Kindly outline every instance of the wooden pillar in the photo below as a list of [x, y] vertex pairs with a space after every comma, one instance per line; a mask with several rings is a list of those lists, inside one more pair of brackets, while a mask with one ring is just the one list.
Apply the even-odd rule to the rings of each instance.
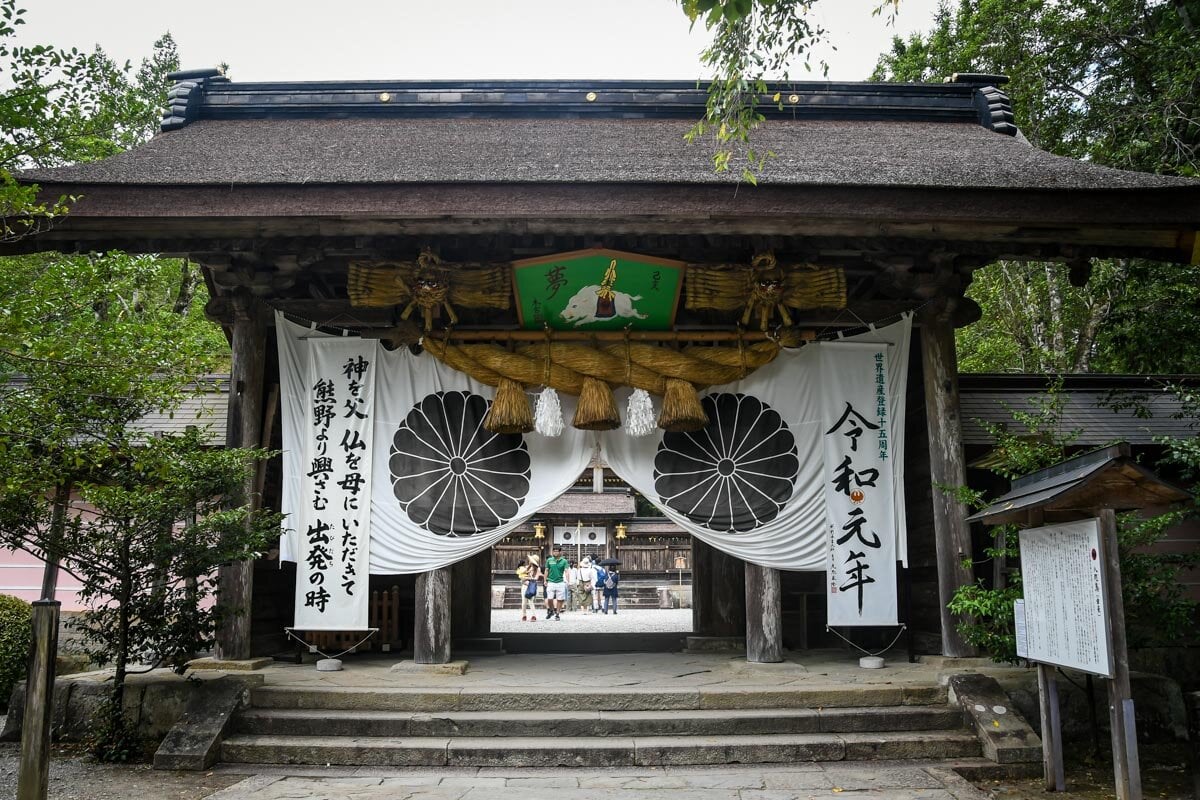
[[451, 627], [457, 637], [467, 637], [482, 636], [490, 633], [491, 595], [491, 549], [486, 549], [451, 566]]
[[1113, 509], [1101, 509], [1098, 514], [1100, 525], [1100, 540], [1107, 571], [1106, 590], [1113, 662], [1113, 676], [1109, 683], [1109, 707], [1116, 794], [1117, 800], [1142, 800], [1142, 791], [1133, 699], [1131, 693], [1120, 564], [1115, 513]]
[[[226, 446], [233, 448], [256, 448], [261, 446], [264, 393], [264, 376], [267, 344], [265, 312], [260, 303], [246, 291], [233, 295], [232, 350], [230, 393], [228, 404]], [[216, 638], [216, 654], [220, 660], [243, 660], [251, 657], [251, 612], [253, 588], [253, 560], [224, 565], [218, 572], [219, 601], [224, 617]], [[247, 480], [247, 498], [252, 510], [261, 507], [261, 498], [256, 492], [257, 481], [253, 475]]]
[[947, 314], [930, 313], [921, 318], [920, 336], [929, 445], [934, 532], [938, 578], [942, 651], [945, 656], [960, 657], [974, 655], [974, 650], [964, 642], [957, 629], [957, 618], [946, 608], [957, 588], [972, 583], [972, 572], [961, 562], [971, 555], [971, 541], [965, 506], [937, 486], [964, 487], [966, 480], [953, 323]]
[[[21, 744], [16, 800], [43, 800], [47, 797], [54, 684], [60, 613], [60, 603], [52, 599], [42, 599], [32, 603], [32, 650], [28, 667], [22, 723]], [[57, 571], [56, 563], [52, 568]]]
[[745, 563], [746, 648], [746, 661], [754, 663], [777, 663], [783, 660], [780, 572], [776, 569]]
[[451, 623], [452, 593], [451, 566], [443, 568], [421, 573], [416, 577], [415, 596], [414, 642], [414, 661], [419, 664], [447, 664], [451, 658]]
[[492, 567], [492, 549], [488, 548], [474, 556], [475, 566], [475, 585], [473, 623], [471, 634], [477, 636], [485, 636], [491, 633], [491, 607]]
[[706, 544], [693, 536], [692, 543], [692, 581], [693, 633], [697, 636], [730, 637], [743, 636], [745, 632], [746, 616], [745, 611], [745, 574], [742, 561]]
[[1039, 711], [1043, 749], [1043, 767], [1044, 787], [1046, 791], [1065, 791], [1065, 780], [1061, 732], [1060, 710], [1055, 668], [1050, 665], [1039, 663], [1036, 665], [1039, 691]]

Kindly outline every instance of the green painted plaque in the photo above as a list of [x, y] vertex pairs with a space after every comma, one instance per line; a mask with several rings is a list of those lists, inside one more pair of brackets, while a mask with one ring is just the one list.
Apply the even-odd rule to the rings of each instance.
[[513, 283], [521, 327], [541, 330], [545, 326], [560, 330], [622, 330], [629, 326], [634, 330], [669, 330], [673, 326], [685, 267], [684, 263], [612, 250], [590, 249], [513, 262]]

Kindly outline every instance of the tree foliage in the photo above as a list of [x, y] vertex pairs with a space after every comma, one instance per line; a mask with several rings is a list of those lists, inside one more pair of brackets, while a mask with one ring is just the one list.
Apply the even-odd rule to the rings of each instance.
[[[1200, 515], [1196, 502], [1146, 519], [1135, 513], [1119, 515], [1117, 536], [1121, 569], [1121, 582], [1128, 643], [1132, 647], [1187, 641], [1197, 634], [1197, 604], [1189, 598], [1180, 574], [1200, 564], [1200, 553], [1166, 553], [1150, 550], [1174, 526]], [[1063, 429], [1062, 420], [1066, 397], [1060, 380], [1052, 384], [1045, 395], [1035, 399], [1031, 410], [1010, 409], [1011, 423], [1000, 425], [983, 422], [994, 442], [992, 465], [988, 468], [1003, 478], [1015, 479], [1065, 460], [1081, 431]], [[982, 580], [958, 588], [948, 608], [963, 619], [958, 628], [965, 641], [1000, 662], [1017, 662], [1013, 602], [1024, 596], [1019, 569], [1010, 571], [1005, 586]], [[1000, 558], [1015, 564], [1019, 557], [1017, 524], [992, 527], [992, 545], [984, 549], [982, 564]], [[989, 506], [986, 495], [965, 487], [939, 487], [954, 494], [959, 501], [976, 510]], [[1168, 450], [1165, 465], [1175, 469], [1200, 470], [1200, 456], [1189, 461], [1189, 451], [1178, 453]], [[1184, 414], [1200, 410], [1185, 406]]]
[[[712, 71], [705, 114], [684, 137], [690, 142], [709, 137], [713, 145], [713, 163], [718, 173], [742, 164], [741, 179], [753, 185], [774, 153], [753, 148], [752, 132], [763, 120], [761, 104], [781, 104], [781, 94], [768, 89], [768, 82], [789, 82], [791, 69], [802, 66], [806, 73], [814, 72], [813, 48], [827, 41], [828, 32], [810, 14], [820, 0], [678, 0], [692, 27], [699, 21], [713, 38], [701, 54], [701, 62]], [[894, 17], [900, 0], [883, 0], [871, 6], [876, 16], [888, 9]], [[829, 66], [821, 59], [814, 65], [823, 78]]]
[[22, 168], [55, 166], [109, 156], [147, 140], [156, 129], [168, 86], [166, 74], [179, 67], [174, 40], [167, 33], [155, 43], [153, 52], [136, 71], [130, 63], [116, 64], [99, 46], [90, 52], [63, 49], [47, 44], [21, 45], [15, 41], [26, 12], [12, 0], [0, 0], [0, 71], [5, 77], [4, 89], [0, 93], [0, 241], [16, 239], [42, 230], [67, 211], [73, 198], [39, 199], [36, 187], [17, 185], [11, 173]]
[[[880, 58], [873, 78], [900, 81], [939, 81], [955, 72], [1001, 73], [1011, 77], [1008, 89], [1021, 130], [1034, 146], [1053, 153], [1117, 168], [1184, 176], [1200, 176], [1200, 36], [1195, 35], [1200, 6], [1198, 0], [960, 0], [957, 5], [942, 4], [930, 31], [894, 39], [891, 50]], [[1095, 261], [1085, 287], [1071, 286], [1067, 265], [1000, 262], [979, 271], [969, 293], [984, 308], [985, 320], [959, 333], [960, 359], [967, 370], [1070, 372], [1103, 371], [1187, 372], [1200, 370], [1200, 324], [1189, 310], [1200, 298], [1200, 285], [1195, 268], [1129, 259]]]
[[[115, 665], [116, 676], [97, 754], [119, 760], [135, 753], [121, 702], [129, 664], [141, 662], [181, 665], [193, 652], [210, 647], [216, 620], [204, 600], [211, 595], [217, 565], [254, 556], [279, 520], [247, 509], [248, 470], [265, 453], [208, 448], [200, 418], [185, 432], [154, 437], [142, 429], [147, 414], [170, 414], [188, 394], [202, 388], [203, 375], [228, 363], [228, 347], [218, 328], [203, 319], [204, 288], [195, 265], [185, 261], [113, 252], [70, 255], [47, 253], [0, 259], [0, 508], [0, 546], [20, 548], [61, 565], [81, 579], [81, 597], [89, 606], [80, 623], [93, 659]], [[14, 186], [11, 171], [103, 158], [145, 141], [155, 132], [172, 70], [179, 68], [173, 42], [165, 35], [138, 69], [114, 63], [100, 48], [90, 53], [11, 43], [24, 12], [10, 0], [0, 0], [0, 57], [8, 63], [10, 83], [0, 96], [0, 159], [2, 236], [9, 240], [35, 234], [68, 210], [69, 198], [41, 206], [34, 189]]]

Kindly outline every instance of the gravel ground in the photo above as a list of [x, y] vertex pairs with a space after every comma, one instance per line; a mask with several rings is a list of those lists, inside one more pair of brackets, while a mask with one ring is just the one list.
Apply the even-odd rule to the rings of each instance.
[[[206, 772], [193, 773], [154, 771], [149, 764], [111, 765], [93, 763], [76, 749], [55, 747], [50, 767], [48, 797], [54, 800], [199, 800], [245, 779], [246, 775]], [[16, 794], [17, 771], [20, 746], [16, 743], [0, 743], [0, 798], [14, 798]]]
[[538, 608], [537, 622], [521, 622], [519, 609], [497, 609], [492, 611], [492, 631], [496, 633], [578, 632], [614, 632], [629, 633], [676, 632], [687, 633], [692, 630], [692, 609], [634, 609], [620, 610], [617, 615], [576, 611], [563, 613], [560, 620], [546, 620], [544, 608]]

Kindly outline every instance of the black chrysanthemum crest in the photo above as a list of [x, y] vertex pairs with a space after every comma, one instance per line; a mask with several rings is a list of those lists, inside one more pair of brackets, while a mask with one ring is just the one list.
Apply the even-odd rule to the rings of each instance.
[[389, 463], [394, 493], [408, 517], [416, 524], [438, 535], [467, 536], [497, 527], [513, 518], [529, 491], [530, 459], [523, 435], [493, 433], [482, 426], [491, 402], [482, 397], [463, 390], [429, 394], [412, 409], [394, 436]]
[[799, 462], [794, 436], [778, 413], [759, 399], [745, 394], [720, 394], [703, 397], [702, 404], [709, 420], [707, 427], [697, 431], [664, 434], [655, 458], [655, 489], [663, 503], [698, 524], [715, 531], [736, 532], [751, 530], [773, 520], [791, 498]]

